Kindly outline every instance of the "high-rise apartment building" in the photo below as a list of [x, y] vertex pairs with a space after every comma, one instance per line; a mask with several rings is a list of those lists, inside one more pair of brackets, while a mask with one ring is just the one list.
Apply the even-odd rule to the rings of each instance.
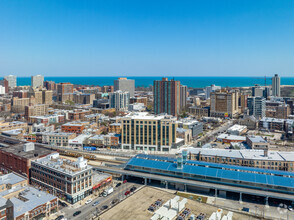
[[57, 101], [59, 101], [63, 102], [69, 100], [71, 100], [72, 102], [73, 96], [73, 84], [69, 83], [60, 83], [58, 84], [57, 85]]
[[8, 86], [11, 88], [13, 88], [17, 86], [17, 77], [13, 75], [7, 75], [9, 76], [5, 76], [4, 79], [6, 79], [8, 82]]
[[36, 104], [38, 105], [33, 105], [25, 106], [25, 116], [26, 120], [29, 120], [30, 116], [42, 116], [47, 114], [48, 112], [48, 105], [44, 104]]
[[262, 97], [266, 98], [270, 96], [271, 95], [270, 90], [270, 88], [268, 87], [256, 85], [252, 87], [252, 96], [255, 97]]
[[130, 97], [133, 97], [134, 96], [135, 86], [135, 80], [131, 80], [126, 78], [119, 78], [116, 80], [114, 80], [114, 91], [118, 91], [119, 90], [123, 92], [128, 92], [130, 93]]
[[43, 100], [42, 93], [42, 91], [36, 88], [30, 87], [28, 93], [28, 98], [34, 97], [35, 99], [35, 104], [42, 104]]
[[158, 80], [154, 81], [153, 91], [154, 95], [154, 110], [155, 114], [165, 113], [176, 116], [181, 112], [181, 88], [180, 81], [170, 80], [169, 82], [168, 78], [162, 78], [162, 81]]
[[220, 90], [221, 88], [221, 86], [215, 86], [213, 83], [213, 85], [205, 87], [205, 98], [207, 99], [211, 98], [210, 97], [211, 92], [213, 92], [217, 90]]
[[49, 105], [53, 103], [53, 91], [51, 90], [42, 90], [42, 103], [45, 104]]
[[40, 75], [35, 75], [37, 76], [31, 76], [31, 87], [36, 88], [43, 87], [44, 80], [44, 76]]
[[248, 97], [248, 101], [247, 106], [248, 104], [249, 115], [252, 115], [256, 117], [257, 118], [262, 118], [266, 116], [266, 99], [263, 97]]
[[20, 113], [25, 111], [25, 106], [27, 106], [31, 104], [35, 104], [35, 99], [34, 97], [28, 98], [23, 98], [13, 97], [12, 100], [12, 111], [16, 113]]
[[278, 74], [274, 74], [276, 75], [272, 78], [272, 95], [274, 96], [278, 96], [279, 98], [281, 94], [280, 93], [280, 76], [279, 78]]
[[56, 83], [53, 81], [45, 81], [43, 84], [46, 89], [49, 90], [55, 91], [56, 89]]
[[186, 107], [187, 102], [188, 92], [187, 86], [181, 85], [180, 88], [180, 106], [181, 110], [185, 109]]
[[118, 111], [123, 111], [128, 110], [128, 108], [130, 101], [130, 93], [128, 92], [123, 92], [119, 90], [120, 91], [114, 91], [116, 92], [109, 93], [109, 98], [110, 108], [114, 108]]
[[244, 113], [245, 109], [247, 109], [247, 104], [248, 94], [244, 93], [243, 93], [241, 94], [240, 95], [240, 99], [239, 97], [240, 101], [239, 99], [239, 104], [241, 108], [241, 112]]
[[168, 152], [174, 147], [176, 148], [175, 144], [176, 142], [176, 131], [177, 127], [176, 118], [171, 116], [165, 115], [156, 115], [158, 116], [150, 115], [144, 111], [139, 113], [132, 113], [122, 118], [121, 123], [122, 130], [121, 137], [121, 146], [123, 150], [134, 150], [155, 151]]
[[232, 91], [224, 90], [218, 90], [214, 92], [211, 92], [210, 99], [210, 116], [213, 117], [220, 117], [222, 118], [227, 117], [231, 118], [235, 116], [238, 112], [239, 93], [238, 90], [230, 90]]

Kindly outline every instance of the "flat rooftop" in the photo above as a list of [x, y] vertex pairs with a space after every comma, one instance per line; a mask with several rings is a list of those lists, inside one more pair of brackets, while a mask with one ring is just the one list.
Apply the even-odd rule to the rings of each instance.
[[[24, 148], [24, 146], [25, 142], [14, 140], [8, 139], [4, 139], [3, 136], [0, 136], [0, 144], [2, 143], [10, 146], [5, 147], [0, 147], [0, 150], [5, 152], [13, 154], [23, 158], [30, 159], [38, 158], [42, 156], [45, 156], [53, 152], [55, 152], [54, 151], [41, 146], [42, 145], [35, 144], [34, 150], [26, 151], [25, 153]], [[13, 144], [9, 144], [10, 141]]]
[[8, 174], [7, 174], [0, 176], [0, 185], [5, 184], [9, 184], [13, 185], [23, 181], [26, 180], [27, 180], [27, 179], [18, 175], [14, 173], [10, 173]]
[[219, 139], [224, 139], [233, 140], [237, 140], [246, 141], [246, 137], [242, 136], [227, 134], [220, 134], [220, 135], [216, 137]]
[[137, 112], [135, 113], [133, 112], [129, 114], [122, 118], [122, 120], [127, 119], [141, 120], [141, 119], [144, 120], [158, 120], [167, 119], [167, 115], [169, 119], [170, 118], [174, 118], [172, 116], [165, 114], [153, 115], [147, 112]]
[[247, 136], [248, 139], [254, 143], [267, 143], [267, 141], [260, 136]]
[[14, 207], [13, 211], [14, 213], [14, 217], [20, 216], [21, 215], [27, 212], [32, 210], [37, 207], [42, 205], [53, 200], [58, 198], [50, 194], [40, 191], [32, 187], [27, 187], [17, 196], [19, 197], [13, 197], [9, 200], [13, 203]]
[[183, 149], [180, 151], [187, 150], [188, 154], [190, 153], [193, 154], [199, 154], [210, 156], [226, 157], [230, 157], [234, 159], [243, 159], [262, 160], [285, 161], [294, 161], [294, 152], [288, 152], [272, 151], [268, 151], [268, 156], [264, 156], [264, 150], [253, 150], [251, 149], [237, 150], [219, 149], [203, 148], [189, 148]]
[[93, 167], [87, 164], [87, 160], [82, 157], [80, 157], [75, 161], [72, 160], [59, 157], [59, 153], [54, 153], [45, 157], [35, 160], [34, 163], [38, 164], [41, 166], [46, 167], [49, 169], [64, 173], [70, 175], [74, 175], [79, 173], [85, 170], [89, 170]]

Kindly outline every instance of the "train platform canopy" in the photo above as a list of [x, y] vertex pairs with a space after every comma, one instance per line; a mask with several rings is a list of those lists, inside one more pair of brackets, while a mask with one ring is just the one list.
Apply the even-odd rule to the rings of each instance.
[[183, 165], [182, 169], [177, 168], [177, 162], [176, 158], [173, 158], [151, 155], [140, 154], [130, 159], [126, 166], [126, 169], [130, 169], [141, 170], [145, 172], [154, 173], [162, 173], [162, 175], [178, 176], [182, 177], [184, 173], [193, 178], [198, 179], [208, 180], [210, 178], [224, 180], [226, 179], [230, 181], [240, 181], [244, 183], [246, 182], [253, 185], [270, 185], [276, 187], [281, 187], [294, 188], [294, 173], [282, 171], [269, 170], [263, 169], [228, 165], [204, 162], [187, 160]]

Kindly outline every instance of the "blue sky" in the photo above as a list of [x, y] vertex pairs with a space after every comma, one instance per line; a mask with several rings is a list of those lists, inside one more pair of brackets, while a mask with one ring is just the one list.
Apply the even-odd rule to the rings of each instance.
[[111, 0], [20, 0], [0, 0], [0, 75], [15, 74], [19, 76], [28, 76], [36, 74], [42, 74], [46, 76], [115, 76], [119, 75], [142, 76], [162, 75], [167, 76], [246, 76], [253, 75], [260, 76], [278, 74], [282, 76], [294, 76], [294, 0], [248, 0], [244, 1], [234, 0], [229, 1], [219, 0], [166, 1], [154, 0], [115, 1]]

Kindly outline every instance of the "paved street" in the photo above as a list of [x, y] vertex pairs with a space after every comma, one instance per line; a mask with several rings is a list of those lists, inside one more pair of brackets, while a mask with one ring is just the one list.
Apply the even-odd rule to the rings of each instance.
[[228, 121], [223, 124], [217, 128], [212, 131], [208, 131], [204, 136], [197, 140], [196, 141], [195, 143], [190, 146], [192, 147], [198, 147], [197, 144], [199, 141], [203, 145], [212, 141], [216, 137], [218, 133], [222, 133], [226, 131], [231, 125], [232, 127], [233, 122], [231, 121], [232, 120]]
[[[106, 205], [111, 208], [112, 204], [112, 200], [116, 199], [120, 200], [126, 197], [124, 194], [128, 189], [129, 191], [132, 186], [134, 186], [138, 188], [141, 186], [139, 184], [129, 183], [128, 182], [118, 187], [114, 187], [114, 192], [108, 196], [106, 197], [101, 197], [92, 195], [92, 197], [90, 196], [86, 198], [86, 199], [82, 201], [82, 204], [79, 202], [73, 205], [69, 205], [69, 206], [60, 210], [59, 215], [63, 215], [69, 220], [69, 219], [74, 220], [79, 220], [90, 219], [95, 216], [97, 211], [100, 212], [102, 211], [101, 208]], [[84, 204], [86, 200], [90, 199], [91, 197], [93, 201], [90, 204], [86, 205]], [[77, 211], [81, 211], [81, 214], [78, 215], [74, 217], [73, 214]], [[93, 206], [94, 202], [95, 202], [97, 201], [100, 203], [96, 206]]]

